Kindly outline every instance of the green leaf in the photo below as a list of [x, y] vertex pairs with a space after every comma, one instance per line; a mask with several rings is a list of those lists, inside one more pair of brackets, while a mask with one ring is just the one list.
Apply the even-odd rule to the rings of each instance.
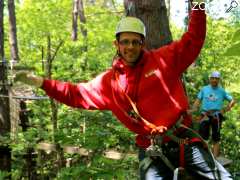
[[232, 42], [235, 42], [240, 41], [240, 29], [238, 29], [234, 34], [232, 40]]
[[240, 42], [237, 43], [228, 48], [224, 54], [222, 55], [227, 56], [240, 56]]

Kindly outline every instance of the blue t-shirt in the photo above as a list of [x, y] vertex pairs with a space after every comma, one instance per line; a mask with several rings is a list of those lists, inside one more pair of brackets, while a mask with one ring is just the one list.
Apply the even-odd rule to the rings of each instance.
[[210, 85], [207, 85], [202, 88], [198, 94], [197, 98], [202, 101], [201, 110], [201, 111], [216, 110], [221, 110], [223, 107], [224, 100], [230, 101], [233, 99], [231, 95], [226, 92], [223, 88], [219, 87], [214, 88]]

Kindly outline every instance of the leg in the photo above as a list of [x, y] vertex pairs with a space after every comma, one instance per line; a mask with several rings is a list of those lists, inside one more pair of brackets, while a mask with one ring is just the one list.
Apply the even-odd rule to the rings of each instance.
[[[142, 169], [144, 168], [140, 167], [140, 180], [172, 180], [173, 178], [173, 173], [165, 164], [159, 157], [154, 157], [152, 162], [148, 169]], [[139, 154], [138, 155], [140, 163], [146, 157], [145, 154], [145, 150], [140, 148], [139, 150]]]
[[213, 142], [213, 150], [212, 151], [215, 158], [219, 156], [220, 154], [220, 143], [218, 142]]
[[169, 169], [161, 159], [157, 158], [151, 165], [148, 169], [145, 174], [145, 179], [143, 180], [172, 180], [173, 178], [173, 174], [172, 170]]
[[205, 148], [203, 148], [202, 144], [198, 143], [196, 144], [186, 145], [185, 148], [185, 158], [186, 170], [197, 179], [205, 180], [209, 179], [214, 180], [218, 179], [225, 180], [232, 180], [232, 177], [221, 164], [216, 161], [215, 160], [210, 152]]
[[209, 119], [206, 119], [205, 121], [205, 119], [201, 121], [200, 124], [199, 129], [199, 133], [202, 137], [204, 140], [208, 140], [209, 137], [210, 123]]
[[212, 133], [213, 147], [212, 151], [215, 158], [219, 156], [220, 154], [220, 133], [222, 122], [220, 118], [213, 118], [212, 121], [211, 125], [212, 127]]
[[[145, 150], [141, 148], [139, 148], [138, 157], [140, 163], [145, 157]], [[140, 167], [139, 170], [140, 180], [144, 180], [145, 178], [145, 173], [142, 167]]]

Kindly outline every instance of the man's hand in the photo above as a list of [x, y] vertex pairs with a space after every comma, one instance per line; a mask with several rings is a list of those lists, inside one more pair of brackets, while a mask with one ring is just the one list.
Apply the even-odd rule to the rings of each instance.
[[164, 133], [167, 131], [167, 127], [163, 126], [156, 126], [158, 127], [153, 128], [151, 132], [151, 135], [163, 134]]
[[191, 115], [192, 114], [198, 111], [199, 108], [201, 104], [201, 100], [200, 99], [196, 99], [193, 104], [192, 108], [187, 110], [187, 114]]
[[222, 115], [225, 114], [226, 110], [225, 109], [221, 109], [220, 112]]
[[162, 134], [166, 132], [167, 131], [167, 127], [163, 126], [156, 126], [156, 125], [151, 123], [144, 119], [142, 119], [146, 127], [147, 126], [150, 130], [150, 134], [156, 136], [154, 135], [161, 134]]
[[15, 75], [14, 82], [20, 81], [20, 82], [33, 86], [38, 88], [42, 86], [43, 82], [44, 79], [41, 77], [36, 76], [23, 71], [21, 72], [19, 72]]

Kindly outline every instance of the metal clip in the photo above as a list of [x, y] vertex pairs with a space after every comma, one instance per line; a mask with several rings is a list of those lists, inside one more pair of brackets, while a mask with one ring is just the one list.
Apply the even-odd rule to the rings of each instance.
[[146, 154], [149, 156], [155, 157], [160, 155], [158, 154], [162, 154], [162, 148], [160, 146], [152, 144], [153, 145], [150, 145], [146, 150]]

